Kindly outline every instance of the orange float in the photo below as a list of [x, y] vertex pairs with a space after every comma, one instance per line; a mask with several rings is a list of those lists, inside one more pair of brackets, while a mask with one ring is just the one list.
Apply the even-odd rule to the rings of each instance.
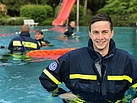
[[76, 49], [74, 48], [62, 48], [64, 49], [59, 49], [45, 50], [34, 50], [27, 53], [26, 55], [32, 58], [42, 59], [47, 60], [47, 59], [50, 60], [55, 60], [62, 55], [70, 51]]

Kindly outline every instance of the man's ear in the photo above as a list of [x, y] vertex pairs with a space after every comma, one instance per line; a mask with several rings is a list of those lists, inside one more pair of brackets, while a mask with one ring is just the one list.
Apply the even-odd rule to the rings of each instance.
[[114, 30], [112, 30], [111, 37], [111, 39], [114, 35]]
[[92, 31], [88, 31], [89, 36], [90, 36], [91, 32]]

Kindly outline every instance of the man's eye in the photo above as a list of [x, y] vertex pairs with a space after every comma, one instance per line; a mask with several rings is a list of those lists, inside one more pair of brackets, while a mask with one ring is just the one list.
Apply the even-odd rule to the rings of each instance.
[[91, 32], [94, 34], [98, 34], [98, 32], [96, 31]]
[[107, 31], [103, 31], [103, 34], [107, 34], [109, 32]]

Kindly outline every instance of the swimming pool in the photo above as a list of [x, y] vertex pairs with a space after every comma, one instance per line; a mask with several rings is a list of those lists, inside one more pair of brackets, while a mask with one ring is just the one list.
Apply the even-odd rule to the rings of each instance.
[[[58, 97], [53, 98], [50, 96], [51, 94], [44, 90], [44, 89], [40, 84], [39, 79], [38, 81], [39, 76], [43, 70], [51, 61], [52, 60], [48, 60], [44, 61], [38, 62], [33, 62], [25, 64], [13, 64], [5, 63], [0, 62], [0, 93], [0, 103], [62, 103], [60, 98]], [[31, 37], [35, 38], [34, 37], [34, 32], [32, 31], [39, 30], [37, 29], [43, 30], [45, 39], [50, 41], [50, 42], [55, 45], [51, 47], [44, 47], [41, 49], [48, 49], [63, 48], [72, 47], [77, 48], [81, 47], [86, 46], [89, 38], [88, 33], [88, 28], [86, 27], [80, 27], [79, 30], [80, 30], [77, 34], [77, 38], [73, 39], [72, 37], [68, 40], [60, 38], [61, 37], [61, 33], [56, 31], [48, 30], [46, 29], [49, 28], [53, 28], [49, 26], [39, 26], [37, 27], [31, 27]], [[116, 46], [125, 50], [126, 50], [137, 59], [137, 34], [136, 30], [137, 28], [129, 27], [115, 27], [115, 32], [114, 39], [116, 42]], [[20, 26], [0, 26], [0, 34], [2, 34], [0, 37], [0, 46], [4, 45], [7, 48], [9, 43], [12, 38], [18, 35], [19, 35]], [[8, 53], [7, 49], [0, 49], [0, 57], [4, 54]]]

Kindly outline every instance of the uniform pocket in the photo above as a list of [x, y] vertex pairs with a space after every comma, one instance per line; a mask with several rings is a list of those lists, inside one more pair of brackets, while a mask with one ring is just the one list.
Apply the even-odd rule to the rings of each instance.
[[124, 90], [125, 88], [125, 82], [123, 81], [115, 81], [115, 88], [116, 92], [119, 92]]
[[73, 88], [82, 90], [83, 91], [88, 91], [93, 92], [94, 90], [93, 81], [80, 79], [75, 79], [77, 80], [71, 80], [71, 84]]

